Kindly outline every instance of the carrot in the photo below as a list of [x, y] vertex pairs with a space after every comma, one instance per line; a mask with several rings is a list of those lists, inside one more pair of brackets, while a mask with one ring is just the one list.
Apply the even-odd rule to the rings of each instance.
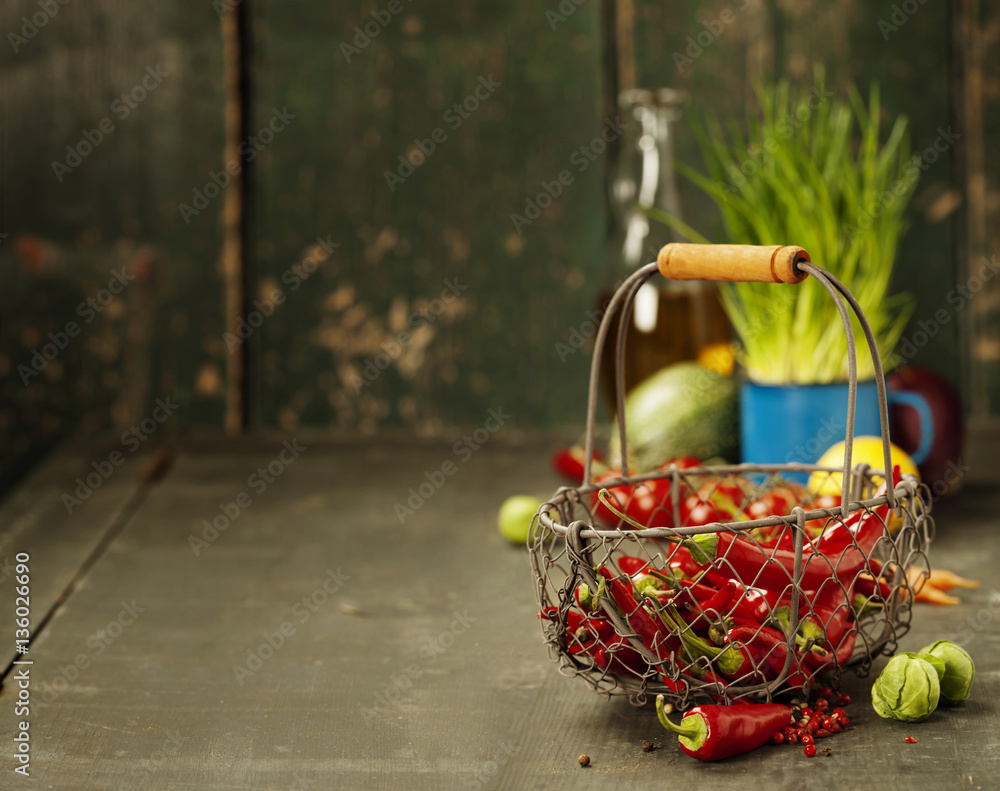
[[934, 587], [942, 591], [949, 591], [957, 587], [973, 589], [981, 587], [978, 581], [963, 578], [953, 572], [943, 569], [933, 569], [930, 573], [928, 580]]
[[915, 600], [919, 602], [923, 602], [941, 605], [956, 605], [961, 603], [961, 599], [950, 595], [927, 582], [921, 588], [915, 595]]

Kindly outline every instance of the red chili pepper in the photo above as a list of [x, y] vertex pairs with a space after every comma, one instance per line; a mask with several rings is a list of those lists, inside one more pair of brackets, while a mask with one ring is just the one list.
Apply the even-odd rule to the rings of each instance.
[[[566, 633], [575, 633], [581, 628], [586, 629], [595, 639], [604, 640], [612, 639], [617, 633], [612, 624], [603, 618], [591, 616], [586, 616], [574, 610], [569, 610], [566, 614]], [[558, 619], [558, 607], [550, 606], [545, 608], [540, 612], [538, 617], [555, 623]]]
[[657, 700], [657, 715], [664, 727], [677, 734], [681, 749], [688, 755], [701, 761], [713, 761], [748, 752], [770, 741], [774, 734], [789, 723], [791, 714], [788, 707], [781, 704], [743, 704], [699, 706], [689, 711], [678, 726], [671, 722], [666, 715], [663, 695], [658, 695]]
[[651, 565], [649, 562], [642, 558], [627, 555], [616, 558], [616, 562], [620, 570], [631, 577], [639, 573], [645, 572]]
[[[706, 533], [685, 540], [685, 544], [691, 551], [693, 559], [728, 573], [746, 586], [758, 586], [765, 589], [782, 590], [793, 581], [794, 561], [794, 552], [780, 548], [766, 549], [742, 535], [724, 531], [717, 533]], [[800, 585], [804, 589], [816, 589], [831, 576], [829, 565], [824, 568], [818, 563], [806, 564], [804, 557]]]
[[722, 585], [729, 581], [734, 582], [740, 590], [739, 598], [734, 597], [733, 608], [729, 614], [734, 617], [752, 619], [762, 624], [769, 617], [772, 610], [780, 605], [783, 593], [762, 588], [745, 585], [737, 580], [733, 580], [714, 571], [708, 571], [703, 575], [706, 581], [718, 586]]
[[[572, 482], [578, 485], [584, 483], [585, 461], [585, 450], [583, 446], [575, 445], [571, 447], [556, 451], [551, 457], [551, 463], [553, 470], [562, 475]], [[603, 463], [603, 455], [595, 449], [593, 453], [592, 473], [600, 473], [608, 468]]]
[[[727, 639], [730, 643], [742, 645], [753, 661], [752, 665], [756, 672], [768, 680], [776, 678], [784, 668], [788, 651], [786, 640], [780, 632], [765, 626], [753, 626], [737, 625], [727, 633]], [[799, 672], [793, 659], [786, 682], [790, 686], [802, 686], [807, 679]]]
[[732, 646], [718, 647], [686, 628], [683, 617], [672, 605], [667, 605], [661, 614], [663, 618], [675, 631], [681, 645], [681, 653], [689, 662], [693, 662], [699, 658], [704, 657], [712, 661], [714, 668], [726, 678], [739, 678], [752, 671], [753, 666], [749, 656], [742, 652], [741, 646]]
[[688, 548], [680, 544], [673, 544], [668, 560], [668, 564], [671, 569], [681, 572], [685, 577], [694, 577], [700, 574], [703, 570], [702, 564], [695, 562]]
[[625, 637], [617, 635], [594, 651], [594, 661], [596, 666], [603, 671], [611, 674], [628, 676], [633, 675], [644, 676], [650, 667], [644, 657], [635, 650]]
[[[845, 520], [841, 520], [829, 527], [816, 539], [811, 544], [815, 551], [832, 558], [839, 558], [848, 550], [856, 547], [866, 556], [870, 554], [875, 545], [884, 534], [886, 524], [888, 524], [890, 511], [887, 503], [868, 511], [863, 509], [854, 512]], [[892, 471], [893, 487], [897, 486], [902, 480], [900, 468], [897, 464]], [[876, 493], [876, 497], [885, 496], [887, 489], [884, 481]]]
[[639, 637], [645, 647], [660, 659], [666, 654], [665, 649], [677, 648], [677, 642], [663, 624], [654, 619], [636, 600], [630, 588], [618, 578], [605, 566], [600, 566], [597, 571], [606, 579], [613, 600], [622, 611], [628, 623]]
[[[673, 526], [671, 490], [671, 480], [667, 478], [651, 480], [635, 484], [617, 484], [601, 490], [607, 492], [613, 508], [609, 507], [599, 499], [599, 491], [591, 493], [591, 505], [594, 516], [612, 527], [627, 529], [631, 526], [641, 529], [657, 526]], [[621, 470], [609, 470], [596, 478], [596, 484], [619, 479]], [[623, 520], [623, 514], [629, 518]]]

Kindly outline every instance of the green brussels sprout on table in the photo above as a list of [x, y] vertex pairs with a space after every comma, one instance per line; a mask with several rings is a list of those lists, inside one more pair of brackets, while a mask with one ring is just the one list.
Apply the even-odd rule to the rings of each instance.
[[875, 711], [883, 718], [919, 723], [931, 715], [939, 703], [956, 704], [968, 698], [975, 673], [973, 660], [963, 648], [947, 640], [939, 640], [916, 653], [910, 652], [899, 654], [891, 659], [872, 686], [872, 700]]

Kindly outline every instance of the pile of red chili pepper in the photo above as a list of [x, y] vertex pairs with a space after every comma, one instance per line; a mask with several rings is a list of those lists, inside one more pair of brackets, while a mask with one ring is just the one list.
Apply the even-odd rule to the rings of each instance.
[[[564, 647], [580, 667], [618, 676], [661, 681], [678, 699], [696, 691], [722, 701], [725, 687], [775, 683], [773, 691], [796, 688], [808, 693], [816, 679], [845, 665], [855, 651], [858, 621], [883, 606], [894, 593], [882, 567], [870, 554], [885, 535], [890, 513], [887, 504], [815, 521], [807, 526], [797, 587], [794, 575], [793, 529], [787, 526], [753, 531], [725, 530], [663, 541], [661, 554], [667, 559], [659, 567], [643, 558], [626, 555], [593, 569], [595, 584], [578, 583], [570, 601], [543, 610], [538, 617], [565, 624]], [[636, 484], [613, 484], [594, 493], [592, 512], [613, 527], [634, 528], [703, 525], [786, 515], [799, 504], [806, 510], [838, 507], [841, 500], [811, 501], [801, 487], [781, 481], [760, 491], [751, 480], [733, 476], [708, 480], [696, 489], [685, 481], [674, 487], [670, 476]], [[815, 732], [844, 727], [832, 713], [819, 719]], [[700, 466], [698, 459], [684, 458], [666, 464], [682, 471]], [[797, 728], [792, 734], [780, 729], [781, 740], [801, 739]], [[798, 614], [792, 618], [793, 589], [798, 588]], [[621, 475], [612, 469], [598, 479], [611, 482]], [[678, 490], [685, 500], [675, 510], [671, 497]], [[901, 481], [898, 466], [893, 472], [893, 486]], [[789, 663], [789, 645], [795, 648]], [[811, 710], [806, 725], [814, 722]]]

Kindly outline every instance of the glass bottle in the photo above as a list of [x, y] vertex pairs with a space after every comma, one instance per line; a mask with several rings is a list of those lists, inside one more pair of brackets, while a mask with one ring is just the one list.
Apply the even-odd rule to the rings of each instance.
[[[674, 164], [676, 131], [688, 97], [684, 91], [665, 88], [655, 90], [631, 89], [619, 93], [619, 110], [625, 127], [617, 157], [608, 174], [613, 221], [610, 244], [610, 264], [606, 287], [598, 296], [597, 307], [602, 313], [623, 279], [647, 263], [655, 261], [660, 248], [669, 242], [686, 241], [664, 224], [647, 216], [639, 207], [649, 206], [682, 218], [680, 193]], [[626, 335], [625, 360], [625, 392], [663, 367], [680, 361], [695, 360], [702, 348], [731, 340], [731, 327], [721, 305], [716, 284], [700, 281], [671, 281], [656, 276], [644, 285], [637, 295]], [[615, 382], [615, 345], [620, 318], [616, 317], [602, 354], [601, 369], [602, 389], [610, 413], [616, 411]]]

